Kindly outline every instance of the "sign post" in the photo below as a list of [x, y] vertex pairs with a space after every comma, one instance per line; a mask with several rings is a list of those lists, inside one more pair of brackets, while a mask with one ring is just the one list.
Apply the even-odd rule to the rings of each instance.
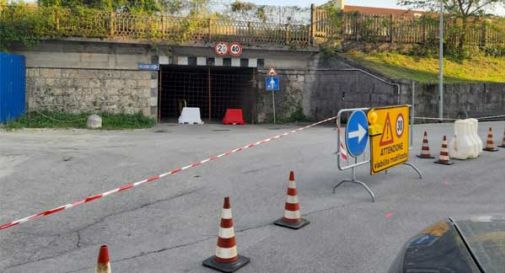
[[276, 123], [276, 118], [275, 97], [275, 92], [280, 91], [279, 78], [277, 74], [273, 68], [271, 68], [268, 73], [268, 75], [265, 79], [265, 88], [268, 93], [269, 90], [272, 94], [272, 98], [273, 116], [273, 121], [275, 125]]

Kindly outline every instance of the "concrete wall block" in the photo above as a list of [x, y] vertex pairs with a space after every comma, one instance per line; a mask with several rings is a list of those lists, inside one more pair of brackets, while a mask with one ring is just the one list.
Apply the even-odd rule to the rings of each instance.
[[61, 76], [61, 69], [51, 68], [41, 68], [40, 71], [40, 77], [47, 78], [60, 78]]
[[26, 71], [26, 76], [29, 77], [38, 77], [39, 75], [39, 69], [37, 68], [27, 68]]
[[137, 87], [138, 86], [137, 81], [138, 80], [125, 80], [124, 82], [124, 86], [127, 88], [133, 89]]

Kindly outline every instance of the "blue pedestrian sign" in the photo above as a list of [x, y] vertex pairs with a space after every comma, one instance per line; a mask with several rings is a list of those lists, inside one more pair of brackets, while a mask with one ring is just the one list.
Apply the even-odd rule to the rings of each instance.
[[350, 155], [354, 157], [357, 157], [363, 153], [367, 145], [368, 141], [368, 123], [366, 115], [363, 111], [353, 111], [348, 120], [345, 135], [345, 139], [347, 148]]
[[279, 91], [280, 88], [279, 83], [279, 76], [269, 76], [265, 78], [265, 87], [266, 91]]

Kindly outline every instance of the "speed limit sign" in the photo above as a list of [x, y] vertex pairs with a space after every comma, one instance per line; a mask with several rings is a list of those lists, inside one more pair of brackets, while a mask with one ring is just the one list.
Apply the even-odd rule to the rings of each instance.
[[235, 42], [233, 42], [230, 44], [229, 53], [230, 55], [234, 57], [239, 57], [242, 53], [242, 47], [239, 43]]
[[218, 42], [215, 46], [215, 53], [219, 56], [223, 56], [227, 55], [228, 51], [228, 44], [225, 42]]
[[403, 135], [404, 127], [405, 127], [403, 115], [400, 113], [397, 118], [396, 123], [396, 133], [399, 138]]

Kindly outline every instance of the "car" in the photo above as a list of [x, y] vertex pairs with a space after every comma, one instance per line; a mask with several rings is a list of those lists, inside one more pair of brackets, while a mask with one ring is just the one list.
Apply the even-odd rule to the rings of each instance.
[[505, 273], [505, 219], [491, 216], [481, 216], [462, 220], [449, 219], [440, 221], [428, 227], [408, 241], [397, 256], [389, 269], [388, 273], [428, 273]]

